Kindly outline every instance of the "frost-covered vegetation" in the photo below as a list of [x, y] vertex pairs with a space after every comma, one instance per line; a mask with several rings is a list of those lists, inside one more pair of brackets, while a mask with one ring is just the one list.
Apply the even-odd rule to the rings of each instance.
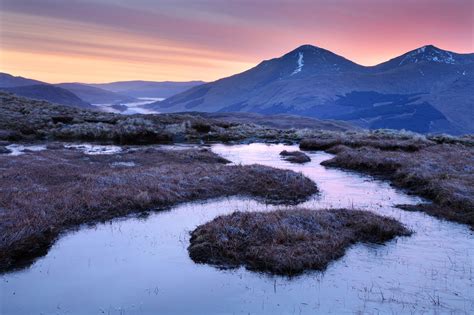
[[362, 171], [390, 179], [395, 186], [408, 189], [413, 193], [428, 198], [434, 202], [430, 205], [421, 205], [416, 208], [422, 210], [439, 217], [474, 226], [474, 140], [473, 136], [456, 137], [445, 135], [431, 135], [425, 136], [408, 132], [396, 132], [383, 130], [378, 132], [336, 133], [323, 132], [324, 136], [305, 139], [301, 141], [300, 148], [307, 150], [324, 150], [337, 155], [333, 159], [323, 162], [323, 165]]
[[267, 202], [278, 203], [282, 202], [293, 203], [304, 200], [318, 191], [316, 185], [310, 180], [299, 173], [258, 165], [225, 165], [227, 161], [206, 149], [167, 150], [150, 148], [142, 148], [109, 155], [87, 155], [78, 150], [70, 149], [60, 149], [29, 152], [19, 156], [0, 155], [1, 174], [0, 181], [0, 269], [20, 266], [21, 262], [30, 263], [30, 259], [44, 254], [60, 232], [83, 223], [89, 223], [125, 215], [129, 213], [171, 206], [176, 203], [232, 195], [242, 195], [259, 198]]
[[270, 212], [236, 212], [230, 215], [218, 217], [210, 222], [200, 226], [192, 232], [189, 250], [190, 257], [196, 262], [207, 263], [223, 267], [236, 267], [242, 265], [250, 269], [285, 275], [293, 275], [301, 273], [306, 270], [324, 270], [330, 262], [343, 256], [346, 250], [351, 244], [362, 242], [381, 243], [402, 235], [409, 235], [410, 231], [396, 220], [363, 211], [341, 209], [333, 210], [290, 209]]
[[[276, 128], [263, 126], [252, 123], [236, 122], [231, 119], [216, 119], [188, 114], [130, 115], [128, 116], [89, 110], [84, 110], [18, 97], [0, 92], [0, 141], [23, 141], [54, 140], [73, 141], [82, 140], [104, 142], [112, 142], [120, 144], [153, 144], [160, 143], [214, 141], [224, 142], [241, 141], [297, 141], [301, 139], [296, 129], [281, 130]], [[334, 128], [335, 123], [321, 125], [329, 128]], [[292, 117], [292, 122], [296, 119]]]

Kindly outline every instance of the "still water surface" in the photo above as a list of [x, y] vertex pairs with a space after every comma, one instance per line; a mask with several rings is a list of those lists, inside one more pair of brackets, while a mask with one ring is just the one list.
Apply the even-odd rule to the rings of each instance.
[[294, 279], [251, 272], [244, 269], [224, 270], [193, 263], [188, 256], [189, 232], [199, 225], [209, 221], [217, 216], [235, 211], [267, 211], [275, 208], [247, 198], [237, 197], [183, 204], [166, 211], [152, 213], [146, 218], [126, 218], [72, 232], [61, 238], [46, 255], [28, 269], [0, 276], [0, 314], [329, 314], [344, 314], [361, 313], [376, 314], [445, 313], [474, 314], [474, 235], [466, 226], [442, 221], [421, 213], [405, 211], [392, 207], [396, 204], [419, 203], [420, 199], [393, 188], [386, 183], [367, 176], [321, 166], [319, 162], [331, 158], [329, 154], [318, 152], [310, 154], [312, 162], [302, 165], [294, 165], [280, 159], [279, 154], [283, 149], [294, 150], [296, 146], [253, 144], [231, 146], [213, 145], [212, 150], [236, 163], [248, 164], [256, 163], [303, 172], [318, 184], [321, 193], [300, 206], [315, 208], [354, 207], [393, 217], [399, 220], [416, 232], [412, 236], [399, 238], [384, 246], [370, 245], [356, 245], [351, 247], [344, 257], [334, 262], [323, 272], [309, 272]]

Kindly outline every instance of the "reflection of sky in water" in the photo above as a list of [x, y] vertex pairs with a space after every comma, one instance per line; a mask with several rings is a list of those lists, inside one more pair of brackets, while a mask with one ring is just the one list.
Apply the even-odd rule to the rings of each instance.
[[122, 151], [122, 149], [120, 146], [110, 145], [105, 145], [85, 144], [68, 144], [64, 146], [67, 148], [72, 148], [77, 149], [84, 152], [86, 154], [92, 155], [109, 154], [113, 154], [118, 153]]
[[293, 279], [250, 272], [242, 269], [222, 271], [210, 266], [194, 264], [187, 255], [189, 231], [219, 215], [236, 211], [266, 211], [274, 208], [246, 198], [227, 198], [200, 203], [183, 204], [166, 211], [153, 213], [146, 219], [129, 218], [122, 219], [69, 233], [55, 244], [47, 256], [39, 260], [29, 269], [1, 277], [1, 312], [9, 314], [40, 313], [78, 314], [91, 313], [120, 314], [287, 314], [399, 313], [448, 313], [454, 311], [460, 314], [474, 312], [473, 279], [474, 238], [468, 227], [439, 220], [422, 213], [408, 212], [390, 207], [398, 203], [415, 203], [420, 200], [392, 188], [386, 183], [352, 173], [321, 167], [318, 162], [331, 157], [325, 153], [311, 153], [312, 162], [302, 165], [295, 165], [281, 160], [278, 154], [281, 150], [297, 148], [280, 145], [253, 144], [233, 146], [215, 145], [213, 150], [237, 163], [257, 163], [292, 169], [302, 172], [317, 182], [322, 193], [304, 204], [309, 207], [329, 207], [354, 206], [397, 218], [417, 232], [412, 236], [397, 239], [384, 246], [370, 245], [357, 245], [352, 247], [343, 258], [331, 264], [325, 272], [311, 272]]
[[12, 144], [5, 147], [11, 151], [8, 155], [17, 156], [25, 153], [25, 151], [35, 151], [35, 152], [44, 150], [46, 149], [46, 145], [26, 145]]
[[[120, 146], [110, 145], [86, 144], [64, 144], [64, 148], [76, 149], [90, 155], [109, 154], [114, 154], [122, 151], [122, 148]], [[17, 144], [7, 145], [7, 148], [13, 152], [7, 154], [7, 155], [16, 156], [23, 154], [30, 151], [34, 151], [34, 152], [46, 150], [47, 146], [46, 144], [34, 145], [28, 144], [20, 145]]]

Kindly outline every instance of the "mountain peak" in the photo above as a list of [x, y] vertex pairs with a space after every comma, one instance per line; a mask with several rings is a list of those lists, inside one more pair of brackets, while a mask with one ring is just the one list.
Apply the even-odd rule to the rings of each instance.
[[440, 51], [443, 50], [431, 44], [427, 44], [429, 45], [425, 45], [417, 49], [432, 50], [436, 50]]
[[324, 73], [344, 72], [345, 71], [352, 70], [356, 67], [361, 67], [356, 64], [328, 50], [310, 44], [306, 44], [300, 46], [281, 57], [274, 59], [284, 64], [282, 71], [291, 77], [297, 74], [300, 74], [295, 78], [299, 78], [302, 76], [312, 75]]
[[331, 51], [312, 45], [308, 44], [304, 44], [289, 52], [288, 55], [290, 54], [307, 53], [315, 54], [318, 53], [332, 53]]
[[306, 51], [318, 50], [322, 49], [318, 47], [310, 44], [305, 44], [303, 45], [302, 45], [296, 48], [294, 51]]
[[405, 64], [423, 62], [421, 61], [442, 63], [449, 64], [455, 64], [456, 62], [455, 54], [451, 52], [443, 50], [433, 45], [427, 45], [411, 51], [402, 56], [400, 61], [399, 66], [401, 66]]

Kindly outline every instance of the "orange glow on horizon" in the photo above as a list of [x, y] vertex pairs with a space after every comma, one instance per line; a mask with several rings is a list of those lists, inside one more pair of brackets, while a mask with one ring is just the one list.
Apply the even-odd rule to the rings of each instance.
[[73, 1], [67, 3], [50, 0], [2, 0], [0, 18], [0, 71], [53, 83], [66, 82], [105, 82], [125, 80], [181, 81], [196, 80], [211, 81], [247, 70], [263, 60], [278, 57], [302, 44], [312, 44], [332, 51], [360, 64], [374, 65], [426, 44], [433, 44], [443, 49], [464, 53], [473, 52], [473, 2], [460, 0], [453, 7], [452, 2], [440, 0], [399, 3], [384, 1], [361, 0], [357, 6], [356, 1], [341, 0], [339, 4], [329, 1], [300, 2], [301, 8], [287, 3], [270, 6], [267, 0], [253, 4], [242, 2], [229, 2], [227, 6], [218, 1], [211, 1], [201, 7], [192, 2], [187, 5], [166, 2], [153, 4], [139, 0], [127, 7], [101, 0], [85, 3]]

